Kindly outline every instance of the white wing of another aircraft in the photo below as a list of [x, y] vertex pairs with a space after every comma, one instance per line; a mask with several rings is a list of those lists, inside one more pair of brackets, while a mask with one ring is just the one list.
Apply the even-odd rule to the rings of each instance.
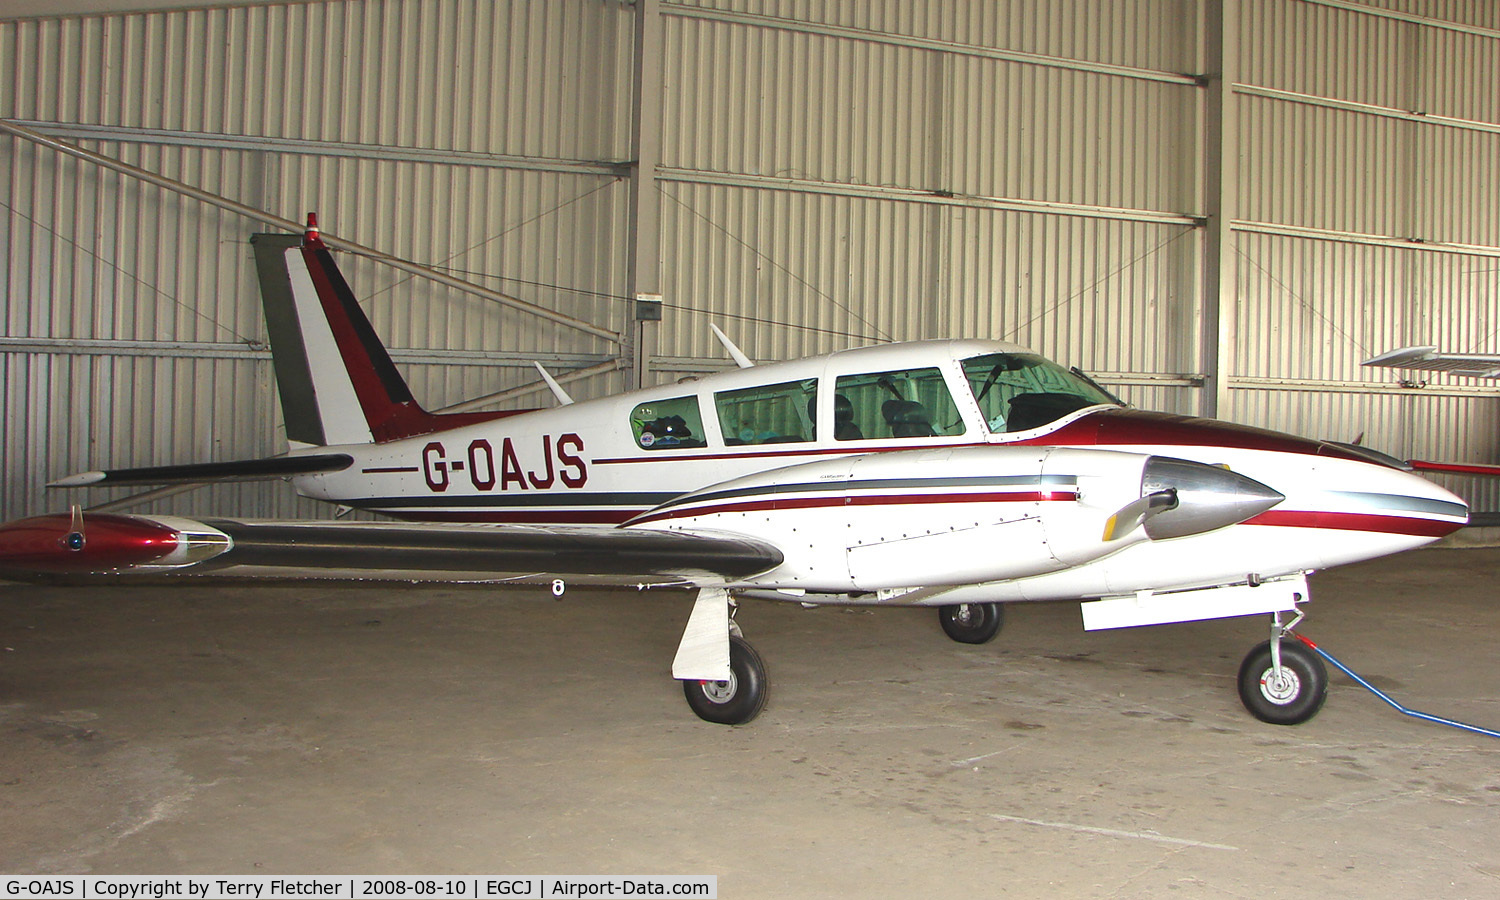
[[1500, 354], [1460, 354], [1439, 352], [1436, 346], [1414, 346], [1391, 351], [1362, 362], [1363, 366], [1447, 372], [1460, 375], [1490, 378], [1500, 377]]
[[[1463, 376], [1486, 378], [1500, 378], [1500, 354], [1460, 354], [1439, 352], [1436, 346], [1412, 346], [1391, 351], [1362, 362], [1363, 366], [1445, 372]], [[1409, 463], [1415, 470], [1486, 476], [1500, 476], [1500, 467], [1482, 464], [1444, 463], [1410, 459]]]

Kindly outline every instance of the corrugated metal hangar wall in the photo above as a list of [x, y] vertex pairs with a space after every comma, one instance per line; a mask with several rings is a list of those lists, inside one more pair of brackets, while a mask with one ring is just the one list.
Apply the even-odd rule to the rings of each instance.
[[[485, 395], [508, 407], [546, 404], [529, 361], [580, 376], [569, 389], [581, 398], [728, 364], [706, 327], [715, 320], [758, 359], [798, 356], [885, 340], [966, 335], [1013, 340], [1090, 371], [1136, 405], [1263, 425], [1433, 459], [1500, 462], [1500, 389], [1439, 374], [1419, 388], [1358, 361], [1396, 346], [1430, 342], [1455, 351], [1496, 351], [1500, 332], [1500, 4], [1478, 0], [1106, 0], [979, 2], [759, 0], [365, 0], [0, 21], [0, 119], [290, 220], [316, 209], [326, 231], [587, 323], [582, 330], [345, 253], [341, 264], [420, 398], [433, 410]], [[86, 468], [257, 457], [284, 449], [247, 236], [265, 224], [14, 136], [0, 136], [3, 463], [0, 518], [59, 509], [78, 497], [40, 489], [46, 479]], [[228, 485], [146, 502], [138, 510], [275, 516], [328, 514], [282, 487]], [[633, 324], [637, 292], [665, 297], [661, 326]], [[1453, 480], [1482, 510], [1500, 508], [1488, 483]]]

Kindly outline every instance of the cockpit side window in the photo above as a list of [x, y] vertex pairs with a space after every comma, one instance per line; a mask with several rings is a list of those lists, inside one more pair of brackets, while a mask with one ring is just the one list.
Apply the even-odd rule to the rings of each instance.
[[1017, 353], [992, 353], [964, 360], [962, 369], [991, 433], [1013, 433], [1043, 427], [1075, 411], [1098, 404], [1121, 405], [1117, 399], [1082, 375], [1035, 354]]
[[638, 447], [648, 450], [699, 448], [706, 446], [703, 423], [696, 395], [645, 402], [636, 406], [630, 413], [631, 429]]
[[939, 368], [922, 368], [841, 376], [836, 380], [835, 411], [835, 440], [913, 438], [961, 435], [967, 430]]
[[714, 393], [715, 404], [726, 445], [746, 445], [805, 442], [816, 438], [814, 416], [817, 382], [816, 378]]

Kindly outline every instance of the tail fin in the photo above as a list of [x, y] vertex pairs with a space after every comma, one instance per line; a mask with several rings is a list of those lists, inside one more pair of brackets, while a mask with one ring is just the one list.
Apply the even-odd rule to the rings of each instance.
[[506, 412], [434, 414], [420, 408], [318, 234], [315, 217], [311, 215], [305, 235], [255, 234], [252, 239], [288, 439], [295, 444], [320, 446], [391, 441], [502, 417]]

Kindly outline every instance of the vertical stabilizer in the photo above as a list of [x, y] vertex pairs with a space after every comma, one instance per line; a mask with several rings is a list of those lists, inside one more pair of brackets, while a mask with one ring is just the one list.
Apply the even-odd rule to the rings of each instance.
[[288, 439], [295, 445], [332, 445], [391, 441], [509, 415], [503, 412], [438, 415], [420, 408], [318, 234], [315, 218], [310, 215], [305, 235], [253, 234], [252, 239]]

